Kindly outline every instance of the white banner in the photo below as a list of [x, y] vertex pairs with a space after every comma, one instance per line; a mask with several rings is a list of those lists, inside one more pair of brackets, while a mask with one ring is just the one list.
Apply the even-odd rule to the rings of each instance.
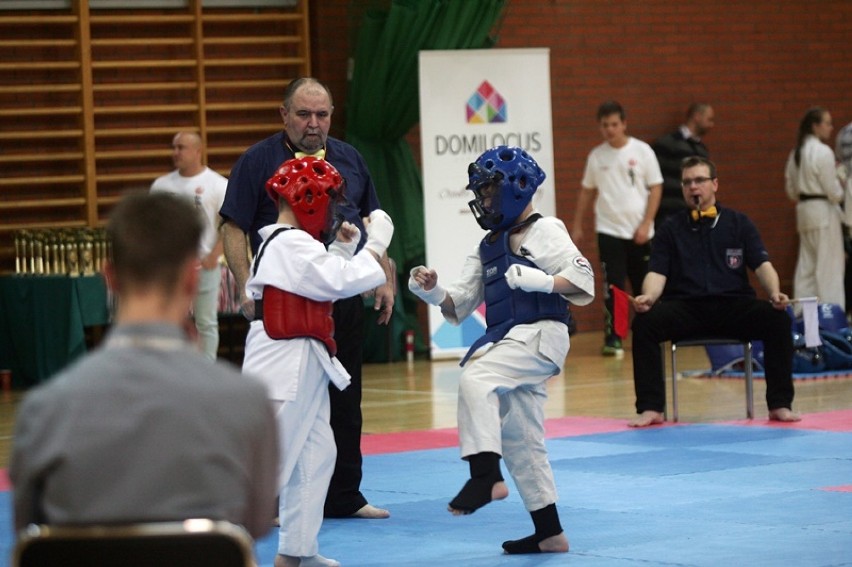
[[[533, 197], [536, 209], [544, 215], [555, 215], [553, 148], [551, 110], [549, 50], [544, 48], [440, 51], [421, 51], [419, 72], [421, 145], [424, 182], [424, 209], [427, 265], [437, 271], [440, 283], [449, 284], [459, 276], [465, 256], [479, 244], [485, 233], [478, 225], [468, 206], [473, 194], [466, 190], [468, 165], [487, 149], [501, 145], [520, 146], [534, 157], [548, 177]], [[437, 307], [429, 307], [429, 318], [432, 358], [460, 357], [485, 330], [484, 307], [456, 327], [445, 322]]]

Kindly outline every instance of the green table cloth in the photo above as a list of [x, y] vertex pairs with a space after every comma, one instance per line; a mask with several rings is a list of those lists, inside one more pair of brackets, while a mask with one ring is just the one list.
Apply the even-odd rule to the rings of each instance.
[[86, 351], [85, 327], [108, 324], [110, 317], [105, 282], [102, 275], [80, 277], [17, 275], [0, 277], [0, 369], [11, 369], [14, 388], [27, 388], [46, 380]]

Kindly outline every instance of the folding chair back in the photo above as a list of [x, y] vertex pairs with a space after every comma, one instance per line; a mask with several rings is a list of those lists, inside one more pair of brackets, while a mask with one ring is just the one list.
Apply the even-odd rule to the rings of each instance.
[[122, 525], [72, 526], [31, 525], [20, 533], [14, 552], [13, 567], [115, 567], [255, 567], [252, 539], [244, 529], [229, 522], [193, 519], [179, 522], [143, 523]]

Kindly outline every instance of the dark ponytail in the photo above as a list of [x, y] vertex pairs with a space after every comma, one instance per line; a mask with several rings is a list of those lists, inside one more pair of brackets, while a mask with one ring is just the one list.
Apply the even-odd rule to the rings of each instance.
[[813, 126], [821, 122], [826, 112], [825, 108], [816, 106], [811, 108], [806, 112], [799, 125], [797, 143], [794, 156], [796, 165], [799, 168], [801, 157], [801, 149], [807, 136], [813, 133]]

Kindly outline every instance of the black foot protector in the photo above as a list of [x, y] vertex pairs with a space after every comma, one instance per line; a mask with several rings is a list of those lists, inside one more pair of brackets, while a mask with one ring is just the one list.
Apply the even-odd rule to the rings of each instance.
[[536, 535], [532, 535], [518, 540], [510, 540], [503, 542], [502, 547], [507, 554], [526, 554], [541, 553], [541, 550], [539, 546], [539, 542], [547, 538], [545, 537], [540, 537]]
[[491, 497], [493, 485], [503, 479], [499, 478], [495, 480], [475, 479], [468, 480], [462, 489], [450, 503], [450, 507], [465, 514], [470, 514], [492, 501]]
[[501, 473], [499, 463], [500, 457], [497, 453], [485, 452], [468, 457], [471, 475], [471, 479], [467, 481], [463, 488], [449, 504], [452, 509], [457, 510], [465, 514], [470, 514], [492, 501], [492, 491], [494, 484], [504, 480]]
[[535, 527], [535, 534], [518, 540], [511, 540], [503, 542], [502, 547], [507, 554], [526, 554], [541, 553], [542, 551], [539, 546], [540, 542], [550, 537], [560, 534], [563, 530], [559, 521], [558, 514], [554, 503], [544, 508], [530, 513]]

